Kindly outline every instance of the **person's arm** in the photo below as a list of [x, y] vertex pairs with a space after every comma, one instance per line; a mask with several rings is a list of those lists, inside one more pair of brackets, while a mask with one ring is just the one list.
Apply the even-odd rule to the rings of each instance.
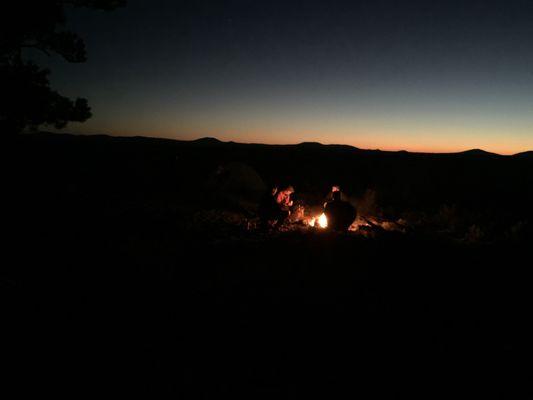
[[290, 196], [287, 196], [287, 203], [286, 203], [288, 207], [292, 207], [294, 203]]

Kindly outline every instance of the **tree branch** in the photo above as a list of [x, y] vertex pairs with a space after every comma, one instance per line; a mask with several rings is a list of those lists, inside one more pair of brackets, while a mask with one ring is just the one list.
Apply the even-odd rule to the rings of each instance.
[[44, 53], [48, 56], [50, 57], [51, 55], [47, 50], [39, 46], [35, 45], [21, 45], [21, 48], [31, 48], [39, 50]]

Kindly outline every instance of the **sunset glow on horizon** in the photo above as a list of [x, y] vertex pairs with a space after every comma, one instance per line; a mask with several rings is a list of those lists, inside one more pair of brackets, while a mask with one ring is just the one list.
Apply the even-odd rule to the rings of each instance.
[[533, 149], [533, 138], [508, 136], [507, 139], [494, 128], [481, 132], [471, 129], [439, 129], [434, 126], [432, 130], [416, 129], [403, 132], [399, 127], [380, 130], [376, 128], [362, 127], [357, 130], [346, 129], [336, 132], [333, 127], [329, 130], [322, 131], [305, 127], [301, 129], [281, 127], [272, 130], [260, 129], [226, 129], [208, 128], [184, 129], [182, 125], [176, 130], [169, 128], [159, 127], [155, 120], [156, 129], [150, 129], [149, 123], [134, 129], [127, 127], [115, 127], [111, 124], [98, 129], [81, 124], [72, 124], [70, 132], [81, 134], [108, 134], [114, 136], [141, 136], [179, 140], [195, 140], [206, 137], [212, 137], [222, 141], [276, 145], [284, 145], [297, 144], [304, 142], [316, 142], [327, 145], [331, 144], [348, 145], [363, 149], [390, 151], [402, 151], [432, 153], [451, 153], [479, 149], [503, 155], [510, 155], [515, 154]]

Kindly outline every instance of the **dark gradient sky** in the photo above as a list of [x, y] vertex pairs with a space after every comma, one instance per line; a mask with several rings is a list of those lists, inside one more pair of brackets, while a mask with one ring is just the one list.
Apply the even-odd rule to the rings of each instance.
[[71, 12], [69, 26], [86, 39], [90, 60], [84, 64], [67, 64], [55, 59], [46, 60], [52, 70], [51, 80], [57, 89], [70, 96], [88, 97], [95, 116], [84, 124], [71, 124], [66, 131], [81, 133], [108, 133], [116, 135], [141, 135], [188, 139], [206, 136], [245, 142], [288, 143], [315, 141], [326, 143], [345, 143], [364, 148], [403, 149], [418, 151], [458, 151], [477, 147], [505, 154], [533, 149], [533, 1], [379, 1], [150, 1], [130, 0], [127, 7], [111, 13], [80, 10]]

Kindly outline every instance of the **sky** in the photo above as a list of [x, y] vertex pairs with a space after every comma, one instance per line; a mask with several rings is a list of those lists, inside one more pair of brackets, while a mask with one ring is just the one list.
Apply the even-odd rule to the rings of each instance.
[[510, 154], [533, 149], [533, 2], [522, 0], [492, 1], [411, 1], [407, 0], [337, 1], [182, 0], [166, 1], [129, 0], [127, 7], [110, 12], [77, 9], [68, 12], [69, 27], [85, 39], [89, 60], [83, 64], [70, 64], [52, 56], [43, 61], [51, 70], [51, 85], [64, 95], [88, 98], [94, 117], [82, 124], [70, 124], [64, 131], [86, 134], [139, 135], [189, 140], [207, 136], [242, 142], [287, 144], [308, 141], [346, 144], [369, 149], [450, 152], [479, 148], [503, 154]]

